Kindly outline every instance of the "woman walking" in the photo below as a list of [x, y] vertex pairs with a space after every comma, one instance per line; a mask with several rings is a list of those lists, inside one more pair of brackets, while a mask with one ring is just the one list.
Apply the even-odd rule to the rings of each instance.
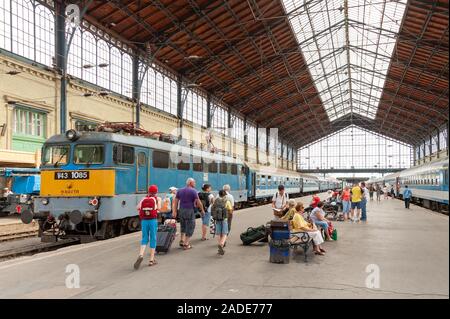
[[345, 222], [348, 219], [350, 210], [350, 202], [351, 196], [350, 191], [348, 186], [345, 186], [341, 196], [343, 208], [343, 213]]
[[138, 205], [137, 208], [141, 222], [141, 226], [142, 236], [140, 250], [138, 258], [134, 265], [134, 269], [138, 269], [142, 261], [145, 251], [146, 247], [150, 242], [150, 256], [149, 267], [157, 264], [155, 257], [155, 250], [157, 241], [158, 217], [158, 211], [161, 207], [161, 198], [157, 197], [158, 189], [156, 185], [151, 185], [148, 189], [148, 195], [144, 198], [141, 201]]

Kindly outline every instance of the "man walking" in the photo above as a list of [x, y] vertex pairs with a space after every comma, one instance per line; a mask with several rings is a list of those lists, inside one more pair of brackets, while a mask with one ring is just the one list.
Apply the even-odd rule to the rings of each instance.
[[405, 208], [409, 209], [411, 199], [412, 195], [412, 193], [410, 189], [409, 189], [407, 185], [405, 185], [405, 188], [403, 192], [403, 197], [405, 205]]
[[[226, 197], [229, 202], [230, 202], [232, 209], [228, 211], [228, 217], [227, 215], [228, 225], [228, 235], [231, 230], [231, 224], [233, 216], [234, 211], [234, 207], [235, 201], [233, 196], [231, 193], [231, 188], [229, 184], [225, 184], [223, 187], [223, 189], [226, 193]], [[220, 197], [219, 195], [218, 198]]]
[[367, 204], [369, 197], [369, 190], [366, 186], [364, 182], [362, 182], [361, 185], [362, 193], [363, 191], [361, 198], [361, 220], [362, 222], [366, 222], [367, 220]]
[[[363, 194], [362, 188], [356, 183], [354, 183], [353, 187], [351, 190], [351, 212], [350, 217], [352, 222], [359, 221], [361, 213], [361, 202]], [[357, 213], [357, 218], [355, 218], [355, 208]]]
[[192, 178], [188, 178], [186, 182], [186, 186], [178, 191], [173, 201], [173, 205], [172, 210], [174, 219], [177, 215], [178, 205], [179, 202], [181, 236], [180, 245], [185, 250], [191, 249], [190, 240], [194, 232], [195, 228], [195, 206], [201, 211], [202, 218], [205, 214], [205, 210], [198, 196], [198, 194], [195, 188], [195, 180]]

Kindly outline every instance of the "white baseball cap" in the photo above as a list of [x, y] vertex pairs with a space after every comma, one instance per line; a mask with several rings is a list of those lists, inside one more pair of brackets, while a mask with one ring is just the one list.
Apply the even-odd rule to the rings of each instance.
[[170, 186], [169, 191], [173, 191], [178, 189], [175, 187], [171, 187]]

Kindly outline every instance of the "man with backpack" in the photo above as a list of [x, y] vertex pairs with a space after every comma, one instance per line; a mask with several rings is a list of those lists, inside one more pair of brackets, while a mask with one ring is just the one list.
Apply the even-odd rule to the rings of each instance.
[[274, 195], [272, 199], [272, 209], [273, 207], [275, 217], [279, 218], [285, 215], [289, 209], [288, 207], [289, 195], [285, 192], [285, 188], [284, 185], [278, 185], [278, 190]]
[[201, 240], [204, 241], [208, 239], [207, 236], [211, 218], [211, 205], [213, 204], [214, 200], [214, 196], [211, 192], [211, 185], [209, 184], [204, 184], [202, 187], [202, 191], [198, 193], [198, 196], [205, 210], [205, 214], [202, 218], [202, 236]]
[[227, 193], [223, 190], [219, 190], [219, 196], [214, 202], [211, 208], [211, 215], [215, 222], [215, 234], [218, 235], [218, 255], [224, 255], [225, 253], [224, 249], [228, 234], [229, 230], [228, 229], [228, 214], [230, 214], [232, 210], [231, 202], [227, 198]]
[[139, 202], [137, 208], [141, 222], [141, 226], [142, 236], [139, 256], [134, 265], [134, 268], [137, 270], [142, 262], [146, 247], [150, 241], [150, 256], [149, 267], [158, 264], [154, 258], [157, 241], [158, 221], [158, 211], [161, 206], [161, 198], [157, 197], [158, 189], [156, 185], [151, 185], [148, 190], [148, 195]]

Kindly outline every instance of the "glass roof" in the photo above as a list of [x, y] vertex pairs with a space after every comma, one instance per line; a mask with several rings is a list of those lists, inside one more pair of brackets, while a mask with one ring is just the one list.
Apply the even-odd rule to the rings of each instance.
[[328, 116], [331, 121], [350, 113], [355, 113], [371, 119], [375, 118], [388, 69], [405, 9], [407, 0], [282, 0], [303, 54]]

